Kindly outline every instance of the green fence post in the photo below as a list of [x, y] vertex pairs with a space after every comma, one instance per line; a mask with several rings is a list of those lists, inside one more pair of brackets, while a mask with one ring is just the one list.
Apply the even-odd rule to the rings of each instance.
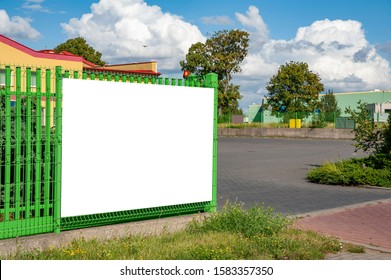
[[14, 204], [15, 211], [14, 216], [14, 220], [20, 220], [21, 216], [20, 217], [21, 189], [21, 83], [21, 68], [16, 66], [16, 78], [15, 107], [16, 111], [15, 130], [15, 166], [14, 173], [15, 181]]
[[35, 180], [34, 195], [34, 221], [37, 227], [40, 227], [39, 220], [41, 216], [40, 210], [41, 196], [42, 191], [41, 188], [41, 160], [42, 156], [41, 154], [42, 150], [41, 135], [41, 102], [42, 98], [41, 89], [41, 82], [42, 80], [41, 69], [36, 69], [36, 78], [35, 113], [35, 136], [36, 134], [35, 143], [35, 153], [34, 176]]
[[31, 128], [32, 124], [31, 113], [32, 109], [31, 96], [31, 69], [27, 67], [26, 72], [26, 141], [26, 164], [25, 175], [26, 181], [25, 186], [26, 192], [25, 203], [26, 207], [25, 214], [26, 212], [25, 218], [28, 219], [31, 217], [31, 179], [31, 163], [32, 159], [31, 142]]
[[[51, 155], [50, 147], [51, 127], [51, 75], [52, 73], [50, 69], [47, 69], [46, 72], [45, 104], [45, 141], [44, 148], [45, 146], [44, 157], [44, 216], [46, 217], [50, 215], [50, 183], [51, 179], [50, 177]], [[64, 76], [69, 78], [69, 71], [66, 71]]]
[[10, 193], [11, 185], [11, 105], [11, 91], [10, 87], [11, 83], [11, 70], [9, 66], [6, 66], [5, 85], [6, 90], [5, 107], [5, 132], [6, 136], [5, 143], [5, 180], [4, 203], [4, 221], [10, 221], [10, 197], [11, 191]]
[[54, 196], [53, 206], [54, 222], [54, 233], [60, 233], [61, 229], [61, 177], [62, 155], [62, 74], [62, 66], [57, 66], [55, 71], [56, 71], [55, 77], [56, 81], [55, 100], [56, 105], [55, 122], [55, 163]]
[[73, 78], [75, 79], [79, 79], [79, 75], [78, 71], [74, 71], [73, 74]]
[[217, 126], [218, 112], [217, 108], [218, 106], [218, 75], [214, 73], [210, 73], [205, 76], [205, 82], [204, 86], [210, 88], [214, 88], [214, 99], [213, 122], [213, 147], [212, 170], [212, 198], [210, 212], [216, 212], [217, 208], [217, 150], [218, 130]]

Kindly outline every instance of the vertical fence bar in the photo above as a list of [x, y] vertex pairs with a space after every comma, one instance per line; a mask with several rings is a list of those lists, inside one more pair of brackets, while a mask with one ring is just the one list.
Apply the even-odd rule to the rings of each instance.
[[205, 87], [209, 87], [214, 89], [214, 99], [213, 122], [213, 147], [212, 170], [212, 199], [210, 211], [215, 213], [217, 209], [217, 150], [218, 130], [217, 126], [218, 112], [218, 74], [210, 73], [205, 76]]
[[55, 94], [56, 109], [55, 118], [56, 116], [55, 125], [55, 143], [56, 141], [55, 150], [55, 171], [54, 208], [54, 229], [55, 233], [60, 233], [61, 227], [61, 174], [62, 152], [62, 78], [61, 73], [63, 67], [57, 66], [55, 72], [56, 85]]
[[35, 162], [34, 175], [35, 179], [34, 198], [34, 216], [35, 220], [39, 220], [40, 214], [41, 189], [41, 102], [42, 98], [41, 91], [41, 69], [37, 69], [36, 74], [36, 87], [35, 102], [36, 100], [35, 109], [35, 127]]
[[21, 67], [16, 67], [16, 97], [16, 102], [15, 107], [16, 111], [15, 126], [15, 149], [14, 147], [15, 155], [15, 164], [14, 173], [15, 181], [14, 200], [14, 204], [15, 210], [14, 217], [15, 221], [20, 219], [20, 212], [21, 180]]
[[11, 105], [11, 70], [9, 66], [6, 66], [5, 77], [6, 96], [5, 101], [5, 132], [6, 136], [5, 143], [5, 182], [4, 203], [4, 221], [10, 221], [10, 201], [11, 179]]
[[[50, 132], [51, 126], [51, 70], [47, 68], [46, 72], [46, 76], [45, 105], [45, 144], [44, 159], [45, 157], [44, 164], [44, 216], [49, 216], [50, 204], [50, 167], [51, 163], [50, 144], [51, 130]], [[69, 77], [69, 71], [67, 71], [65, 75]]]
[[31, 143], [31, 122], [32, 124], [31, 115], [31, 68], [27, 68], [26, 71], [26, 142], [26, 163], [25, 176], [26, 180], [25, 185], [25, 200], [26, 214], [25, 216], [28, 220], [31, 216], [31, 162], [32, 158]]

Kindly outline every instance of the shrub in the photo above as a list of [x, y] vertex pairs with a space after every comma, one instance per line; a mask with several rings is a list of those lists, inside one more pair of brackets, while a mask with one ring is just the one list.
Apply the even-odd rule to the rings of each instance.
[[354, 186], [361, 185], [367, 185], [387, 187], [391, 187], [391, 160], [389, 155], [375, 155], [361, 159], [353, 159], [337, 162], [339, 163], [324, 163], [321, 167], [310, 170], [307, 176], [307, 179], [312, 182], [323, 184], [342, 185]]

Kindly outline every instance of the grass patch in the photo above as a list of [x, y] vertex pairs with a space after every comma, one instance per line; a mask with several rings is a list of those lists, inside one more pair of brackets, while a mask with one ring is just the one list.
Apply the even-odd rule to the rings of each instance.
[[353, 186], [358, 186], [367, 185], [391, 188], [391, 155], [372, 155], [368, 157], [359, 159], [352, 159], [341, 161], [334, 163], [327, 162], [317, 168], [311, 169], [307, 175], [307, 179], [312, 182], [323, 184]]
[[207, 216], [201, 220], [194, 219], [185, 230], [179, 232], [148, 236], [134, 235], [102, 241], [79, 239], [59, 248], [51, 248], [40, 251], [19, 252], [6, 258], [8, 259], [43, 260], [167, 260], [242, 260], [266, 259], [277, 260], [283, 259], [290, 260], [324, 259], [326, 253], [338, 253], [341, 249], [340, 243], [335, 239], [323, 236], [313, 232], [308, 232], [292, 228], [292, 220], [277, 213], [272, 209], [261, 206], [255, 206], [246, 210], [239, 204], [225, 206], [221, 212]]

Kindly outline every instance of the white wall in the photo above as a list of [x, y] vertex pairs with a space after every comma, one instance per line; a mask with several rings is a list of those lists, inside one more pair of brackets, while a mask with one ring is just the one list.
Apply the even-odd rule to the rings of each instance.
[[111, 82], [69, 79], [63, 79], [63, 122], [62, 181], [61, 216], [64, 217], [180, 204], [207, 201], [212, 201], [213, 112], [214, 94], [213, 89]]

